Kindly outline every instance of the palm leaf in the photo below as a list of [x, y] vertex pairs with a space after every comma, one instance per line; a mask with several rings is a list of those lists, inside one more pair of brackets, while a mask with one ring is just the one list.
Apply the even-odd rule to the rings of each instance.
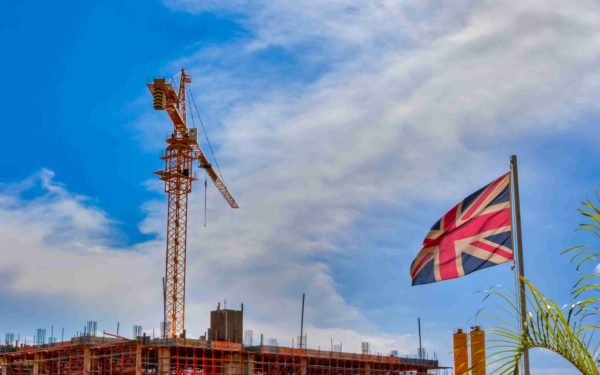
[[[595, 334], [599, 328], [600, 304], [600, 285], [597, 281], [600, 275], [592, 271], [591, 273], [583, 274], [573, 286], [571, 292], [574, 301], [561, 307], [543, 293], [531, 282], [523, 278], [527, 302], [529, 307], [526, 317], [526, 329], [521, 333], [520, 308], [516, 302], [518, 297], [515, 292], [507, 290], [501, 291], [495, 290], [488, 293], [492, 297], [499, 298], [506, 308], [497, 310], [506, 314], [509, 318], [504, 318], [498, 315], [490, 317], [498, 324], [490, 330], [488, 365], [494, 374], [518, 374], [520, 361], [525, 352], [531, 349], [540, 348], [550, 350], [564, 358], [585, 375], [599, 375], [600, 355], [600, 344]], [[561, 253], [570, 255], [577, 273], [600, 259], [600, 252], [587, 245], [578, 245], [565, 250]], [[583, 208], [577, 209], [587, 221], [581, 224], [577, 230], [591, 233], [600, 238], [600, 206], [595, 202], [589, 201], [582, 202]], [[600, 203], [600, 195], [595, 195]], [[568, 310], [563, 312], [568, 305]]]

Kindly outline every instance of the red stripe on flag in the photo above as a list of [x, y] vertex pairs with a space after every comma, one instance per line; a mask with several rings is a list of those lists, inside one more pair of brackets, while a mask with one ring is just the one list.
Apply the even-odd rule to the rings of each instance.
[[465, 223], [455, 231], [446, 236], [453, 237], [454, 240], [465, 238], [477, 235], [479, 233], [492, 229], [511, 225], [511, 211], [509, 207], [501, 210], [478, 216]]
[[457, 263], [457, 256], [455, 248], [455, 241], [448, 235], [443, 243], [440, 244], [439, 259], [439, 272], [442, 280], [448, 279], [455, 278], [460, 276], [458, 272]]
[[413, 269], [411, 273], [411, 277], [414, 279], [416, 275], [420, 270], [424, 264], [425, 264], [432, 258], [434, 254], [432, 253], [430, 253], [426, 255], [413, 267]]
[[456, 225], [456, 218], [458, 207], [458, 205], [455, 205], [451, 210], [447, 212], [444, 216], [443, 224], [444, 224], [443, 228], [444, 232], [448, 232], [454, 229]]
[[478, 209], [479, 209], [484, 200], [488, 198], [495, 190], [497, 186], [501, 184], [508, 174], [506, 174], [501, 177], [492, 183], [492, 185], [487, 188], [479, 197], [476, 201], [472, 203], [467, 212], [463, 215], [463, 220], [468, 220], [474, 213]]
[[447, 234], [443, 236], [439, 239], [439, 271], [440, 275], [443, 280], [455, 278], [461, 276], [458, 267], [458, 258], [462, 256], [462, 249], [456, 249], [456, 241], [473, 236], [491, 229], [509, 225], [511, 221], [510, 214], [510, 207], [502, 210], [478, 216]]
[[513, 254], [502, 249], [498, 247], [492, 246], [484, 242], [480, 241], [476, 241], [471, 245], [475, 246], [480, 249], [488, 252], [494, 254], [499, 255], [507, 259], [513, 259]]

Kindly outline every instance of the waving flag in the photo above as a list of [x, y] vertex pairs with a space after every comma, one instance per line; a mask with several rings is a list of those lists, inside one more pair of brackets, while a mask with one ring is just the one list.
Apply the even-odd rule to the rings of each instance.
[[456, 205], [435, 223], [423, 241], [423, 246], [411, 266], [411, 276], [413, 285], [425, 284], [460, 277], [484, 268], [513, 260], [511, 206], [509, 187], [510, 183], [510, 174], [508, 173], [472, 194]]

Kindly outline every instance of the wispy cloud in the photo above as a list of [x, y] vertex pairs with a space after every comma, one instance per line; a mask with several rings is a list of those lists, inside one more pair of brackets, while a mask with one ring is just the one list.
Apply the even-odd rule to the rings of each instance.
[[[52, 295], [70, 302], [87, 306], [84, 310], [91, 311], [95, 310], [104, 315], [132, 314], [136, 309], [135, 305], [128, 306], [113, 302], [140, 298], [140, 306], [147, 306], [144, 302], [155, 296], [145, 284], [150, 283], [160, 269], [160, 258], [156, 258], [157, 243], [149, 242], [126, 249], [114, 247], [113, 236], [117, 234], [112, 222], [102, 210], [94, 206], [88, 198], [69, 192], [65, 187], [55, 181], [53, 172], [45, 169], [22, 182], [4, 186], [0, 194], [0, 237], [2, 241], [3, 255], [0, 264], [0, 272], [8, 276], [1, 287], [3, 292], [26, 295]], [[137, 278], [130, 277], [132, 272], [137, 274]]]
[[[237, 213], [225, 213], [220, 202], [211, 203], [209, 237], [197, 245], [205, 255], [193, 266], [212, 274], [202, 280], [207, 289], [223, 291], [224, 283], [229, 296], [249, 296], [261, 306], [270, 306], [260, 312], [265, 319], [281, 319], [303, 289], [313, 294], [315, 314], [323, 326], [370, 326], [362, 314], [341, 296], [328, 263], [322, 263], [322, 253], [339, 254], [341, 243], [349, 243], [360, 229], [356, 222], [374, 215], [376, 207], [387, 206], [401, 217], [426, 199], [455, 199], [471, 187], [504, 171], [511, 141], [536, 138], [537, 134], [557, 134], [573, 126], [578, 117], [597, 108], [596, 99], [600, 93], [598, 70], [600, 19], [594, 2], [563, 3], [538, 1], [516, 4], [509, 2], [430, 3], [383, 1], [254, 2], [251, 7], [238, 2], [167, 1], [172, 8], [192, 12], [216, 11], [234, 14], [248, 30], [250, 36], [225, 45], [213, 46], [174, 64], [190, 66], [207, 117], [221, 120], [223, 129], [218, 135], [221, 155], [225, 156], [227, 177], [243, 208]], [[252, 69], [267, 71], [278, 64], [260, 57], [282, 47], [296, 59], [286, 74], [298, 76], [296, 80], [283, 77], [279, 84], [252, 75]], [[304, 71], [317, 65], [323, 66], [319, 74], [307, 78]], [[192, 217], [200, 218], [199, 206], [193, 206]]]
[[[321, 1], [241, 2], [199, 1], [168, 1], [173, 10], [223, 12], [233, 16], [248, 29], [248, 35], [227, 44], [210, 46], [171, 64], [175, 70], [184, 64], [194, 76], [193, 88], [207, 123], [223, 125], [215, 135], [226, 179], [242, 209], [230, 212], [212, 188], [209, 192], [209, 227], [203, 230], [203, 193], [199, 187], [191, 196], [188, 267], [188, 321], [192, 335], [207, 326], [207, 311], [217, 301], [246, 302], [250, 329], [283, 339], [296, 335], [300, 294], [308, 292], [309, 343], [316, 346], [344, 340], [344, 349], [359, 350], [359, 341], [371, 341], [375, 351], [415, 351], [413, 337], [380, 332], [361, 309], [339, 291], [345, 280], [337, 279], [332, 269], [343, 259], [351, 259], [346, 268], [358, 267], [350, 245], [358, 240], [376, 256], [379, 246], [375, 233], [382, 206], [409, 225], [415, 220], [407, 214], [431, 201], [454, 201], [469, 189], [504, 172], [511, 142], [569, 129], [582, 114], [595, 109], [600, 86], [597, 67], [600, 59], [600, 16], [594, 2], [461, 2]], [[163, 245], [161, 239], [124, 249], [112, 247], [110, 218], [84, 198], [68, 192], [45, 171], [35, 178], [43, 182], [44, 195], [32, 200], [20, 198], [14, 189], [0, 195], [3, 244], [19, 250], [0, 263], [14, 275], [4, 287], [14, 292], [61, 293], [72, 295], [84, 302], [102, 300], [106, 309], [117, 308], [121, 314], [160, 310], [160, 279], [163, 263]], [[143, 232], [163, 234], [166, 208], [163, 201], [145, 203], [147, 216], [141, 225]], [[141, 136], [148, 145], [162, 142], [164, 131], [146, 120], [158, 114], [142, 114], [146, 129]], [[283, 71], [269, 55], [282, 48], [292, 60]], [[408, 263], [413, 253], [404, 249], [397, 254]], [[437, 341], [427, 347], [447, 352]], [[376, 224], [363, 229], [358, 223], [366, 220]], [[397, 236], [412, 238], [416, 235], [407, 230]], [[274, 74], [256, 76], [256, 69]], [[21, 263], [25, 257], [33, 262], [28, 267]], [[51, 275], [58, 279], [50, 285], [46, 281]], [[142, 301], [133, 305], [120, 301]], [[409, 244], [416, 250], [420, 241]]]
[[[164, 203], [151, 201], [144, 207], [148, 218], [141, 224], [144, 232], [157, 234], [157, 239], [128, 247], [116, 247], [112, 237], [119, 234], [109, 217], [86, 197], [72, 193], [55, 180], [53, 171], [44, 169], [24, 181], [5, 185], [0, 193], [0, 236], [3, 248], [11, 249], [3, 254], [0, 271], [6, 280], [0, 291], [5, 296], [32, 296], [31, 309], [44, 309], [45, 299], [35, 302], [36, 296], [51, 296], [65, 308], [76, 309], [78, 317], [90, 316], [100, 320], [102, 324], [118, 320], [144, 324], [146, 328], [157, 327], [160, 314], [160, 277], [163, 271]], [[358, 312], [351, 310], [344, 312], [338, 309], [345, 304], [332, 287], [334, 283], [324, 263], [290, 264], [285, 257], [272, 257], [259, 251], [252, 256], [240, 251], [240, 244], [235, 241], [235, 251], [231, 250], [227, 241], [222, 242], [218, 233], [198, 233], [198, 215], [194, 213], [190, 227], [191, 235], [187, 311], [190, 336], [199, 336], [208, 324], [208, 312], [217, 302], [229, 297], [230, 304], [248, 300], [247, 310], [250, 317], [246, 323], [248, 327], [287, 344], [296, 335], [296, 317], [289, 314], [297, 311], [296, 285], [307, 279], [312, 298], [335, 307], [340, 315], [339, 322], [331, 322], [324, 327], [307, 326], [315, 343], [327, 343], [331, 337], [338, 342], [359, 342], [369, 339], [380, 347], [410, 348], [407, 337], [384, 334], [374, 335], [345, 327], [352, 323], [364, 321]], [[270, 306], [265, 311], [257, 306]], [[307, 314], [318, 313], [309, 308]], [[205, 247], [208, 251], [197, 252]]]

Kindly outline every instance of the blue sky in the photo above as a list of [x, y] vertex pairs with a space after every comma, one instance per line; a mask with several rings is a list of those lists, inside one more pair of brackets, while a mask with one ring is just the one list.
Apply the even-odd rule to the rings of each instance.
[[[526, 272], [547, 294], [565, 302], [576, 274], [560, 250], [592, 239], [574, 231], [580, 220], [575, 208], [600, 187], [598, 111], [600, 44], [594, 36], [600, 31], [597, 2], [558, 5], [551, 1], [535, 1], [516, 6], [507, 2], [317, 1], [301, 6], [293, 1], [174, 1], [74, 2], [68, 6], [28, 1], [7, 1], [1, 5], [0, 39], [10, 58], [0, 60], [4, 78], [0, 122], [6, 141], [0, 149], [0, 243], [3, 249], [0, 272], [8, 281], [0, 287], [0, 314], [0, 331], [31, 336], [37, 327], [64, 327], [71, 335], [89, 319], [98, 320], [102, 329], [112, 330], [118, 320], [124, 328], [140, 322], [148, 331], [159, 324], [165, 210], [164, 194], [152, 172], [161, 168], [159, 157], [169, 126], [167, 116], [153, 111], [145, 83], [156, 75], [172, 76], [183, 66], [193, 75], [192, 88], [229, 187], [242, 209], [231, 212], [214, 189], [209, 189], [208, 227], [203, 229], [203, 193], [199, 186], [191, 196], [187, 330], [197, 336], [206, 330], [209, 309], [225, 298], [232, 304], [246, 303], [249, 328], [285, 343], [297, 332], [300, 295], [306, 290], [309, 345], [328, 345], [330, 338], [344, 342], [344, 348], [358, 350], [360, 341], [370, 341], [374, 350], [416, 353], [416, 317], [423, 318], [425, 347], [450, 365], [451, 329], [471, 324], [482, 299], [475, 291], [513, 283], [509, 265], [491, 268], [461, 279], [412, 288], [407, 270], [428, 228], [457, 201], [508, 170], [508, 155], [519, 154]], [[537, 374], [569, 373], [566, 363], [542, 352], [534, 357]]]

